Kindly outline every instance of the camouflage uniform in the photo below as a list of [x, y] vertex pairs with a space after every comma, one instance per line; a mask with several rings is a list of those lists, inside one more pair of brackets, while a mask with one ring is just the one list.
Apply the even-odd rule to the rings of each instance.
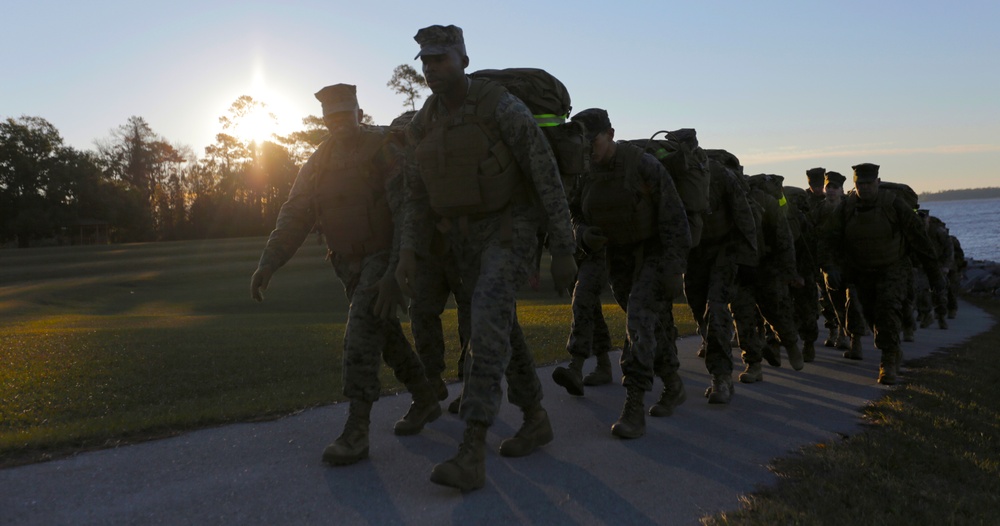
[[[373, 286], [396, 265], [388, 248], [365, 256], [360, 259], [330, 252], [329, 257], [337, 274], [344, 286], [350, 305], [344, 339], [343, 394], [350, 399], [372, 402], [377, 401], [381, 389], [378, 374], [382, 357], [394, 371], [398, 379], [409, 387], [420, 383], [425, 379], [423, 366], [406, 339], [398, 319], [385, 320], [376, 316], [373, 309], [377, 291]], [[340, 147], [342, 143], [328, 140], [321, 145], [299, 172], [290, 191], [287, 201], [283, 204], [260, 260], [260, 265], [278, 269], [290, 259], [312, 229], [317, 220], [313, 190], [328, 156], [335, 158], [353, 155], [351, 150]], [[402, 178], [398, 176], [402, 151], [398, 143], [389, 140], [373, 161], [373, 176], [382, 179], [391, 210], [397, 213], [402, 201]], [[386, 129], [365, 126], [360, 134], [386, 136]]]
[[964, 253], [958, 238], [954, 236], [949, 236], [953, 246], [953, 266], [948, 270], [947, 313], [948, 318], [952, 319], [956, 317], [957, 313], [957, 297], [967, 264]]
[[[929, 326], [932, 320], [932, 311], [938, 322], [940, 328], [947, 328], [946, 316], [947, 312], [947, 300], [943, 298], [935, 299], [930, 286], [930, 277], [921, 269], [916, 269], [919, 274], [916, 289], [916, 308], [920, 315], [922, 327]], [[943, 276], [947, 274], [945, 270], [954, 267], [954, 247], [949, 236], [947, 228], [941, 220], [929, 215], [925, 222], [927, 233], [938, 259], [938, 270]]]
[[[860, 301], [862, 312], [874, 331], [876, 348], [882, 352], [879, 383], [894, 384], [901, 358], [900, 339], [902, 303], [907, 292], [907, 271], [910, 267], [909, 254], [915, 255], [926, 270], [937, 270], [938, 266], [935, 254], [924, 227], [910, 208], [892, 192], [886, 189], [879, 189], [877, 197], [869, 202], [861, 201], [855, 189], [835, 209], [825, 226], [825, 231], [820, 240], [820, 249], [827, 274], [833, 276], [842, 275], [840, 281], [854, 284], [858, 292], [848, 291], [848, 325], [853, 334], [857, 334], [850, 318], [851, 304]], [[878, 166], [865, 163], [854, 167], [856, 187], [862, 180], [869, 182], [877, 180]], [[943, 290], [944, 284], [938, 271], [932, 284], [935, 290]]]
[[[776, 334], [779, 342], [786, 347], [795, 347], [798, 337], [798, 327], [796, 323], [788, 283], [797, 279], [796, 256], [791, 230], [783, 208], [788, 201], [780, 202], [761, 188], [764, 183], [762, 176], [750, 177], [751, 189], [748, 197], [761, 211], [761, 219], [757, 224], [757, 245], [760, 258], [756, 279], [753, 284], [737, 286], [737, 293], [731, 307], [743, 356], [743, 361], [749, 365], [760, 363], [763, 358], [762, 351], [765, 344], [758, 329], [758, 313]], [[741, 381], [748, 381], [741, 375]]]
[[690, 252], [684, 277], [685, 293], [700, 333], [705, 342], [705, 364], [713, 379], [713, 386], [718, 381], [730, 382], [733, 364], [730, 346], [732, 320], [729, 305], [735, 296], [735, 284], [738, 266], [749, 270], [757, 266], [757, 238], [754, 216], [737, 176], [714, 159], [709, 163], [712, 169], [709, 198], [709, 209], [704, 216], [704, 228], [701, 240]]
[[608, 270], [606, 258], [606, 251], [602, 250], [578, 254], [577, 260], [578, 268], [577, 281], [574, 288], [571, 307], [573, 314], [567, 346], [567, 350], [571, 356], [585, 359], [591, 356], [607, 355], [611, 351], [612, 344], [609, 330], [603, 314], [600, 295], [608, 282]]
[[[515, 294], [518, 287], [525, 283], [534, 263], [538, 227], [547, 221], [552, 255], [568, 255], [575, 251], [565, 196], [551, 149], [524, 103], [506, 92], [499, 100], [494, 115], [503, 142], [509, 146], [529, 185], [529, 198], [516, 200], [503, 211], [441, 224], [462, 275], [462, 282], [471, 290], [471, 321], [470, 344], [465, 365], [465, 386], [460, 411], [463, 420], [491, 425], [498, 411], [502, 393], [501, 381], [506, 370], [519, 371], [518, 375], [508, 376], [509, 389], [508, 400], [522, 407], [542, 400], [542, 393], [532, 357], [525, 347], [510, 344], [519, 331], [515, 311]], [[412, 250], [429, 240], [420, 238], [421, 226], [434, 222], [426, 187], [415, 164], [407, 169], [408, 198], [405, 204], [405, 221], [400, 248]], [[450, 117], [443, 105], [433, 105], [430, 98], [407, 129], [410, 144], [417, 144], [426, 136], [433, 121]]]

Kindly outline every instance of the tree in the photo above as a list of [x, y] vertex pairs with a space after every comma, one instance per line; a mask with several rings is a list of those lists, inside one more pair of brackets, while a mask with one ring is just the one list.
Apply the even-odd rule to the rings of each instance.
[[57, 206], [64, 196], [63, 183], [65, 178], [57, 176], [58, 156], [64, 148], [61, 136], [53, 125], [41, 117], [23, 116], [17, 119], [9, 118], [0, 123], [0, 206], [0, 239], [17, 238], [19, 248], [28, 247], [31, 239], [51, 235], [55, 226], [53, 206]]
[[416, 103], [421, 97], [420, 90], [428, 87], [424, 77], [410, 66], [406, 64], [401, 64], [394, 69], [391, 79], [387, 82], [387, 86], [391, 88], [394, 92], [405, 96], [405, 100], [404, 104], [409, 106], [411, 110], [415, 110]]

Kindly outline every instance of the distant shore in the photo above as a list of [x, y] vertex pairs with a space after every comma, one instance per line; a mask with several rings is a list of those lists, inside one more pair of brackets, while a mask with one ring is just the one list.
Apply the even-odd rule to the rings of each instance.
[[946, 190], [939, 192], [921, 193], [919, 196], [919, 202], [948, 201], [1000, 198], [1000, 187], [991, 187], [989, 188]]

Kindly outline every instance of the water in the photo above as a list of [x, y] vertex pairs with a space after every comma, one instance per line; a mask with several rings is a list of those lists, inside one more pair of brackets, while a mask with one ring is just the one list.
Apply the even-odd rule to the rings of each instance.
[[967, 258], [1000, 262], [1000, 197], [990, 199], [982, 199], [947, 201], [933, 201], [921, 203], [921, 207], [929, 210], [931, 214], [945, 222], [951, 234], [957, 237]]

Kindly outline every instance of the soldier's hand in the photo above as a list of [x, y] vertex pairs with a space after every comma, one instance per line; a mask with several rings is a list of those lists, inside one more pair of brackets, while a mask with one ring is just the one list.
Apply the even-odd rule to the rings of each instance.
[[683, 274], [679, 273], [674, 274], [669, 274], [664, 278], [665, 290], [669, 300], [673, 300], [680, 297], [684, 294], [684, 287]]
[[840, 271], [836, 269], [829, 269], [824, 275], [827, 289], [837, 291], [841, 290], [842, 284], [842, 277]]
[[591, 251], [598, 251], [604, 247], [608, 240], [608, 238], [603, 235], [603, 231], [598, 227], [587, 227], [584, 231], [582, 235], [584, 242]]
[[259, 266], [252, 276], [251, 281], [251, 295], [252, 299], [258, 302], [262, 302], [264, 298], [263, 295], [263, 290], [267, 289], [270, 280], [273, 274], [271, 267], [264, 265], [266, 266]]
[[416, 275], [416, 265], [417, 267], [415, 251], [407, 249], [400, 249], [399, 260], [395, 273], [395, 278], [399, 287], [404, 295], [412, 298], [414, 294], [412, 286]]
[[553, 254], [550, 269], [556, 291], [561, 297], [565, 290], [571, 294], [576, 281], [577, 269], [575, 258], [570, 254], [556, 256]]
[[369, 289], [378, 291], [373, 311], [376, 316], [385, 319], [394, 319], [397, 315], [397, 307], [406, 308], [406, 304], [394, 275], [387, 274]]

